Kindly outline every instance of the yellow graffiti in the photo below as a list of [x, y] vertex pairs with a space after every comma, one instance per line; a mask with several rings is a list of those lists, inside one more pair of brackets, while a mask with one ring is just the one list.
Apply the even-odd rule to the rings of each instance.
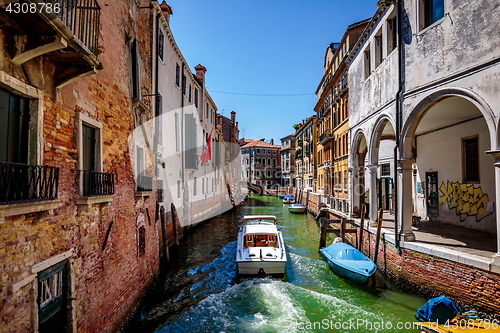
[[489, 199], [487, 194], [483, 194], [481, 187], [476, 188], [472, 185], [462, 184], [457, 182], [453, 183], [447, 180], [447, 184], [443, 181], [439, 189], [443, 193], [439, 198], [439, 202], [442, 206], [447, 203], [450, 210], [455, 209], [457, 215], [460, 215], [460, 220], [464, 221], [467, 216], [475, 216], [478, 222], [485, 217], [493, 213], [494, 212], [487, 211], [487, 207]]

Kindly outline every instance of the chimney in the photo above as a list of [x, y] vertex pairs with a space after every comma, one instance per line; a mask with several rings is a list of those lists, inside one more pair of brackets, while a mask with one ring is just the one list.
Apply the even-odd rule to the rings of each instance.
[[235, 122], [235, 116], [236, 112], [235, 111], [231, 111], [231, 120], [234, 126]]
[[306, 120], [302, 120], [302, 125], [304, 125], [305, 121]]
[[236, 122], [236, 126], [234, 127], [238, 128], [238, 122]]
[[197, 79], [201, 82], [202, 86], [204, 86], [205, 80], [205, 72], [207, 71], [205, 67], [200, 64], [195, 67], [196, 73], [196, 75]]
[[273, 145], [274, 145], [274, 139], [271, 139], [271, 140], [270, 144]]
[[164, 0], [160, 5], [160, 7], [166, 20], [167, 20], [167, 23], [169, 23], [170, 14], [171, 16], [173, 13], [171, 8]]

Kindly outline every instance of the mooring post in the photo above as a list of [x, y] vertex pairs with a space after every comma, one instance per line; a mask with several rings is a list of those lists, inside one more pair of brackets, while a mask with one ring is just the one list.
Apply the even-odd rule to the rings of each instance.
[[308, 208], [309, 194], [309, 189], [306, 194], [306, 211]]
[[377, 230], [376, 237], [374, 253], [374, 258], [373, 260], [375, 264], [377, 263], [378, 251], [380, 240], [380, 236], [382, 223], [383, 213], [383, 209], [381, 209], [379, 210], [378, 219]]
[[319, 247], [320, 249], [325, 247], [326, 245], [327, 228], [328, 224], [326, 219], [325, 217], [321, 217], [320, 220], [320, 242]]
[[364, 204], [362, 204], [361, 209], [361, 214], [360, 229], [360, 233], [358, 246], [358, 250], [361, 251], [362, 247], [363, 239], [364, 226], [364, 222], [365, 210], [366, 208]]
[[343, 242], [346, 243], [345, 231], [346, 227], [346, 220], [343, 216], [341, 219], [340, 233], [340, 237], [341, 237]]
[[167, 232], [166, 219], [165, 208], [162, 206], [161, 205], [160, 212], [160, 216], [162, 231], [163, 241], [164, 253], [167, 259], [167, 261], [170, 261], [169, 255], [168, 238]]

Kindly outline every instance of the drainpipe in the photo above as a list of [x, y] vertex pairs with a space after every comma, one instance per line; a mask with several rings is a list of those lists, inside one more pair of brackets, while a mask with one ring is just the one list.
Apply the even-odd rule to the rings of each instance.
[[397, 163], [398, 159], [398, 152], [400, 143], [401, 121], [402, 123], [401, 114], [401, 108], [400, 104], [401, 94], [403, 90], [402, 72], [403, 50], [402, 25], [402, 17], [404, 5], [404, 0], [400, 0], [398, 4], [398, 8], [397, 21], [398, 25], [397, 29], [398, 35], [398, 81], [399, 87], [396, 96], [396, 144], [394, 150], [394, 167], [393, 165], [394, 173], [394, 196], [395, 228], [395, 247], [400, 250], [400, 241], [399, 220], [398, 216], [399, 212], [398, 205], [398, 167]]

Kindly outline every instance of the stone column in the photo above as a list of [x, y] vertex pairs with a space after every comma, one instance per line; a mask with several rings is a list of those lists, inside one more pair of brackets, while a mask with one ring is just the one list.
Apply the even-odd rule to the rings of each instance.
[[495, 190], [496, 188], [495, 197], [495, 207], [497, 231], [497, 253], [493, 257], [491, 265], [491, 270], [497, 273], [500, 273], [500, 212], [499, 208], [498, 201], [500, 197], [500, 151], [490, 151], [486, 154], [492, 154], [495, 158]]
[[399, 196], [398, 200], [399, 214], [399, 222], [401, 226], [401, 241], [415, 241], [415, 236], [412, 230], [412, 217], [413, 213], [412, 206], [413, 202], [412, 193], [412, 166], [415, 160], [413, 159], [398, 160], [398, 191]]
[[370, 180], [369, 203], [369, 212], [370, 220], [374, 222], [377, 218], [378, 203], [377, 194], [377, 181], [378, 169], [379, 165], [369, 165], [368, 168], [369, 168]]

